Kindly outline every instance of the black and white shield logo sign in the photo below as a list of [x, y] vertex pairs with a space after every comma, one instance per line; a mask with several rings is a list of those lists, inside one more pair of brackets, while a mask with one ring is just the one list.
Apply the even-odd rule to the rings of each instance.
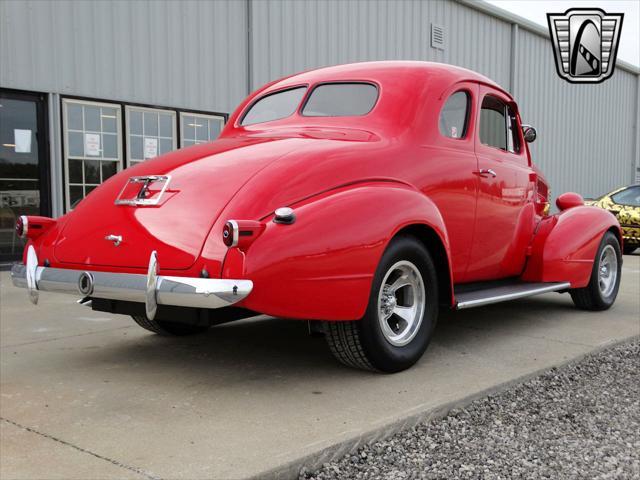
[[547, 14], [547, 18], [552, 42], [558, 75], [571, 83], [601, 83], [612, 75], [614, 70], [623, 18], [624, 14], [608, 14], [600, 9], [590, 9], [576, 8], [567, 10], [564, 14]]

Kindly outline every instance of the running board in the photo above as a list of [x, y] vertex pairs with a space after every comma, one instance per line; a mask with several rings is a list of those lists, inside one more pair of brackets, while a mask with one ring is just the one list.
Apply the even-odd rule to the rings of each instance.
[[456, 310], [470, 308], [522, 298], [550, 292], [565, 290], [571, 287], [569, 282], [559, 282], [557, 283], [518, 283], [463, 292], [456, 294]]

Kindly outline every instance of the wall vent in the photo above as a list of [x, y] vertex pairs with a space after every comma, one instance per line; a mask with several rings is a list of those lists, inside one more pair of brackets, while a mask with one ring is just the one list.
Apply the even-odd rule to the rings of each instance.
[[444, 27], [441, 25], [431, 23], [431, 47], [437, 49], [444, 50], [445, 46], [445, 34]]

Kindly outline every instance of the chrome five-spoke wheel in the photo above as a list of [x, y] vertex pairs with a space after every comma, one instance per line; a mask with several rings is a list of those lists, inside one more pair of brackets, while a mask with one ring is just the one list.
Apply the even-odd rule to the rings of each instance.
[[415, 336], [421, 324], [425, 308], [425, 288], [421, 273], [415, 265], [408, 261], [403, 260], [396, 263], [388, 270], [383, 280], [378, 297], [378, 316], [383, 335], [388, 342], [395, 346], [403, 346], [410, 342]]

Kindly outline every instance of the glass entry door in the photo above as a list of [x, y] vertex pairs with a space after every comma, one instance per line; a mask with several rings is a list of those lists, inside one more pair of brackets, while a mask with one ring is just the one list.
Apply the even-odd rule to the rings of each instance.
[[48, 158], [45, 121], [45, 95], [0, 90], [0, 264], [19, 259], [25, 243], [15, 236], [14, 226], [19, 215], [50, 215]]

